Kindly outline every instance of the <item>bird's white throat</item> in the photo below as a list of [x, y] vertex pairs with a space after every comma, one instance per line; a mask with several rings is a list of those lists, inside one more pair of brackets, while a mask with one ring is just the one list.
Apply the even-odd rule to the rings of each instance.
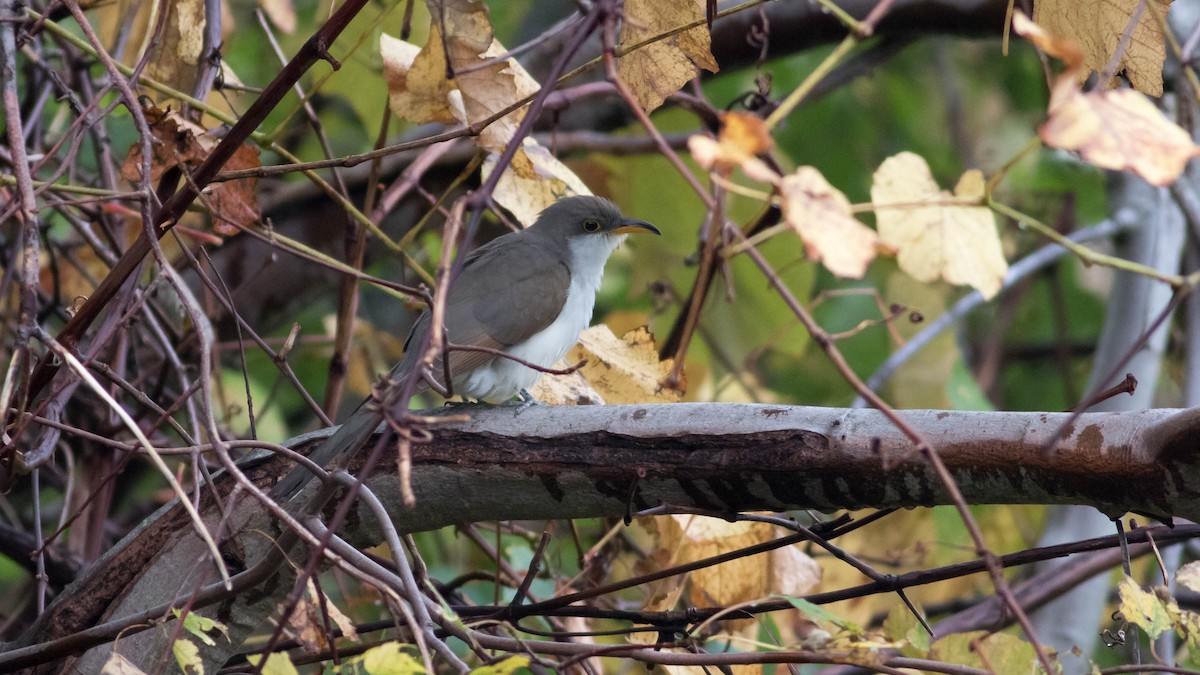
[[[580, 333], [590, 325], [597, 292], [601, 285], [605, 264], [614, 250], [627, 236], [623, 235], [587, 235], [573, 237], [569, 242], [572, 259], [570, 265], [571, 280], [565, 303], [557, 319], [542, 331], [506, 350], [511, 355], [544, 368], [551, 367], [565, 356], [578, 340]], [[498, 357], [455, 380], [454, 391], [470, 397], [494, 403], [506, 401], [522, 390], [532, 387], [543, 373], [509, 359]]]

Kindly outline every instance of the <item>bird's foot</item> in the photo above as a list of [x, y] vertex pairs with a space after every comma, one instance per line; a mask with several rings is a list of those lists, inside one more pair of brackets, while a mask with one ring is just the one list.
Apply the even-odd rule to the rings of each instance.
[[530, 408], [536, 406], [545, 406], [546, 404], [538, 400], [534, 397], [525, 389], [521, 389], [517, 395], [518, 401], [515, 402], [516, 410], [514, 417], [519, 415]]

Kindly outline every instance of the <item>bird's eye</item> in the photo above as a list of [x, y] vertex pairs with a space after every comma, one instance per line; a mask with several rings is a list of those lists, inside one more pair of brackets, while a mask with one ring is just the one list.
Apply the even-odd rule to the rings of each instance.
[[591, 233], [599, 231], [601, 228], [601, 224], [596, 220], [591, 219], [583, 221], [583, 229], [587, 232]]

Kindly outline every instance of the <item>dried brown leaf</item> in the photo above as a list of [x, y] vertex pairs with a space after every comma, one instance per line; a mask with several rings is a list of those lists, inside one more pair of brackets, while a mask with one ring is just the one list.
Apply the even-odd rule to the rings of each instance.
[[445, 61], [440, 39], [435, 30], [431, 30], [429, 41], [424, 49], [384, 34], [380, 35], [380, 48], [386, 85], [389, 93], [389, 109], [399, 117], [419, 124], [432, 122], [453, 123], [464, 114], [455, 115], [451, 104], [451, 92], [455, 90], [452, 82], [445, 79]]
[[[397, 115], [417, 122], [457, 120], [467, 125], [483, 122], [538, 92], [540, 86], [513, 58], [496, 60], [507, 51], [494, 37], [485, 4], [469, 0], [453, 0], [430, 5], [433, 16], [429, 42], [421, 49], [387, 36], [381, 40], [385, 77], [388, 82], [390, 107]], [[591, 193], [577, 176], [532, 139], [525, 139], [492, 193], [497, 203], [510, 210], [523, 225], [531, 224], [542, 210], [563, 196]], [[527, 107], [522, 106], [489, 123], [475, 140], [478, 146], [494, 153], [485, 160], [483, 173], [485, 180], [492, 173], [497, 157], [513, 138]], [[447, 57], [456, 79], [446, 81]]]
[[[1102, 72], [1107, 68], [1127, 30], [1131, 30], [1131, 34], [1117, 67], [1117, 71], [1124, 70], [1134, 88], [1152, 96], [1161, 96], [1163, 91], [1162, 69], [1165, 58], [1165, 38], [1162, 25], [1156, 17], [1166, 17], [1172, 0], [1106, 0], [1102, 2], [1079, 2], [1075, 0], [1037, 0], [1034, 4], [1033, 20], [1056, 38], [1071, 40], [1078, 44], [1082, 55], [1082, 68], [1074, 73], [1080, 82], [1093, 71]], [[1138, 6], [1144, 1], [1153, 2], [1156, 11], [1149, 11]], [[1141, 14], [1131, 28], [1130, 22], [1140, 8]]]
[[[175, 111], [149, 107], [143, 111], [152, 135], [151, 147], [150, 180], [158, 180], [165, 171], [180, 165], [197, 165], [209, 152], [216, 141], [207, 136], [204, 128], [184, 118]], [[140, 180], [142, 159], [141, 143], [134, 143], [120, 170], [123, 178], [130, 181]]]
[[167, 14], [163, 21], [145, 70], [146, 75], [179, 91], [191, 93], [194, 88], [203, 54], [203, 38], [205, 30], [206, 17], [204, 0], [178, 0], [162, 5]]
[[1014, 17], [1014, 30], [1029, 39], [1048, 53], [1063, 59], [1068, 69], [1053, 83], [1048, 118], [1039, 130], [1039, 135], [1047, 145], [1077, 152], [1085, 160], [1102, 168], [1133, 172], [1152, 184], [1162, 186], [1171, 184], [1181, 175], [1188, 161], [1200, 151], [1187, 132], [1172, 122], [1142, 93], [1128, 89], [1081, 91], [1076, 75], [1082, 68], [1082, 58], [1078, 49], [1070, 39], [1055, 37], [1017, 11]]
[[[719, 68], [711, 53], [711, 39], [706, 27], [702, 24], [667, 38], [641, 46], [618, 59], [618, 74], [633, 92], [640, 105], [648, 112], [658, 108], [664, 100], [696, 76], [698, 67], [715, 73]], [[626, 49], [643, 41], [704, 18], [703, 6], [694, 0], [626, 0], [619, 48]]]
[[[507, 52], [494, 38], [486, 4], [470, 0], [448, 0], [436, 3], [441, 9], [446, 32], [445, 47], [448, 59], [455, 74], [455, 81], [462, 95], [467, 121], [472, 124], [486, 119], [537, 92], [541, 86], [513, 59], [497, 60], [485, 66], [480, 66]], [[477, 140], [479, 147], [496, 152], [502, 152], [514, 133], [525, 113], [523, 106], [486, 127]], [[439, 11], [431, 7], [431, 14]]]
[[[257, 178], [251, 177], [211, 184], [203, 190], [207, 197], [205, 201], [212, 214], [214, 232], [226, 236], [232, 236], [242, 228], [250, 226], [261, 221], [261, 209], [257, 199]], [[256, 168], [261, 166], [258, 147], [247, 144], [243, 144], [226, 163], [223, 168], [227, 171]]]
[[[158, 180], [165, 171], [175, 167], [194, 168], [205, 160], [219, 141], [199, 125], [187, 120], [176, 112], [150, 107], [144, 113], [153, 135], [150, 180]], [[214, 231], [222, 235], [235, 234], [239, 228], [257, 223], [261, 218], [261, 210], [257, 200], [257, 178], [251, 177], [209, 184], [204, 188], [202, 201], [212, 210]], [[261, 167], [258, 147], [244, 143], [224, 165], [226, 171]], [[134, 143], [121, 168], [122, 177], [130, 181], [139, 181], [141, 174], [142, 155], [140, 143]]]
[[[562, 197], [585, 194], [590, 194], [590, 190], [577, 175], [532, 138], [526, 138], [521, 148], [514, 157], [512, 162], [502, 175], [493, 194], [493, 198], [512, 213], [523, 224], [528, 225], [533, 223], [540, 212]], [[482, 178], [487, 180], [495, 166], [498, 155], [492, 154], [485, 159], [482, 169]]]

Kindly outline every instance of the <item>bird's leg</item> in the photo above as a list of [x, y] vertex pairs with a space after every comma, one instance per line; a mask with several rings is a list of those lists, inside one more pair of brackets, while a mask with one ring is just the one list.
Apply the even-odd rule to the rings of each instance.
[[543, 406], [547, 405], [537, 399], [524, 388], [518, 392], [517, 397], [519, 399], [514, 416], [518, 416], [528, 409], [534, 406]]

